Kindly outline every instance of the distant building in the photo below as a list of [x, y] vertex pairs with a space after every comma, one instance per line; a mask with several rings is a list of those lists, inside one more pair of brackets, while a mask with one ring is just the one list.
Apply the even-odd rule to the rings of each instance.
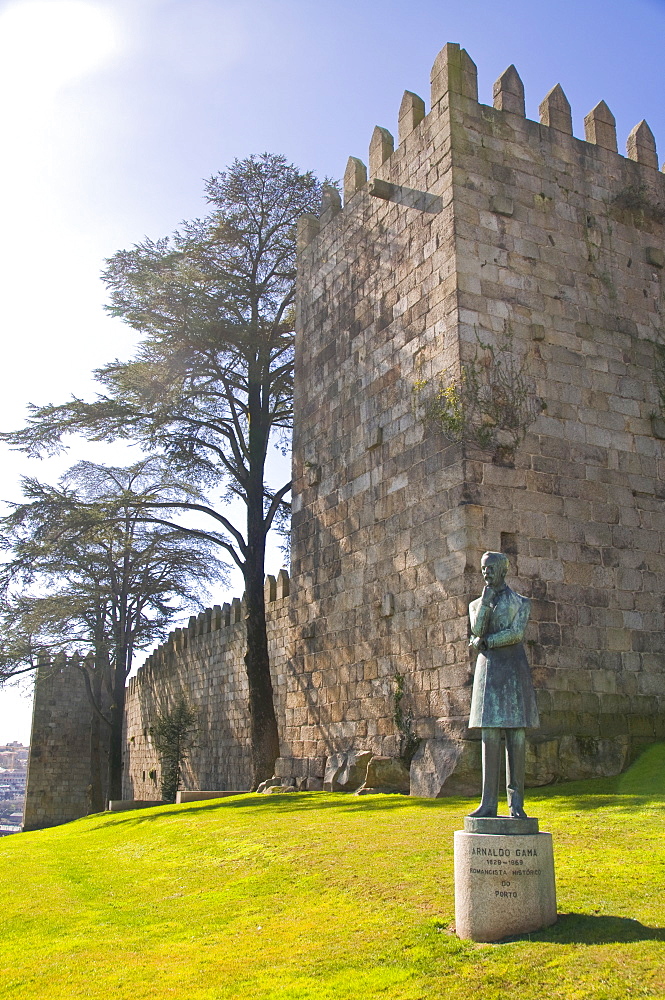
[[21, 824], [0, 823], [0, 836], [5, 836], [7, 835], [21, 832]]
[[[21, 832], [23, 820], [23, 809], [17, 810], [15, 806], [23, 804], [26, 790], [27, 766], [30, 747], [15, 741], [0, 746], [0, 836]], [[14, 810], [8, 815], [3, 811], [3, 807]]]

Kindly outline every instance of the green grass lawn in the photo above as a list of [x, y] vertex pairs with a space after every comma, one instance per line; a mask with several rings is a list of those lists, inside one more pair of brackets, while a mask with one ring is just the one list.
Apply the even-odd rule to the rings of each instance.
[[527, 808], [554, 837], [559, 922], [549, 930], [490, 946], [458, 941], [454, 934], [453, 832], [461, 827], [470, 800], [428, 800], [391, 796], [360, 797], [311, 793], [273, 796], [246, 795], [224, 800], [89, 817], [62, 827], [0, 839], [2, 874], [0, 996], [15, 999], [132, 998], [323, 1000], [518, 998], [528, 1000], [601, 1000], [665, 996], [665, 745], [648, 749], [630, 771], [619, 778], [575, 783], [530, 792]]

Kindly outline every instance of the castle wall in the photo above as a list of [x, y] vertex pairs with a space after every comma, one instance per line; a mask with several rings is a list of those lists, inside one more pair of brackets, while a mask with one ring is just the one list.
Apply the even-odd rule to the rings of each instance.
[[663, 341], [665, 214], [665, 177], [657, 168], [656, 151], [642, 150], [641, 163], [617, 153], [611, 116], [602, 104], [595, 112], [605, 119], [604, 145], [573, 138], [562, 91], [549, 96], [563, 113], [554, 127], [469, 101], [457, 109], [453, 126], [453, 165], [460, 341], [465, 359], [476, 356], [479, 339], [497, 345], [506, 337], [546, 406], [510, 462], [497, 463], [497, 453], [468, 452], [464, 475], [480, 522], [470, 555], [475, 565], [483, 549], [500, 549], [508, 542], [518, 587], [533, 600], [530, 653], [543, 716], [543, 735], [571, 733], [592, 739], [665, 737], [665, 664], [662, 655], [665, 534], [663, 441], [654, 435], [652, 416], [658, 409], [654, 341]]
[[90, 808], [90, 784], [91, 780], [90, 741], [92, 713], [81, 672], [61, 655], [53, 663], [45, 662], [37, 668], [35, 682], [32, 727], [24, 809], [24, 831], [33, 830], [68, 822], [87, 814]]
[[348, 196], [344, 210], [334, 215], [300, 257], [295, 396], [293, 540], [292, 561], [295, 654], [289, 670], [301, 692], [300, 705], [284, 732], [289, 755], [308, 757], [360, 746], [385, 754], [397, 754], [400, 739], [393, 720], [397, 674], [405, 676], [405, 704], [418, 721], [420, 734], [433, 736], [465, 712], [469, 672], [466, 651], [466, 552], [469, 546], [462, 449], [439, 436], [426, 435], [416, 416], [413, 388], [423, 370], [454, 365], [459, 356], [450, 123], [447, 114], [436, 111], [419, 124], [387, 160], [380, 164], [382, 132], [375, 129], [369, 176], [400, 186], [400, 203], [371, 195], [367, 183]]
[[[172, 708], [180, 696], [184, 696], [197, 715], [194, 744], [183, 770], [182, 786], [188, 789], [249, 789], [251, 782], [249, 738], [248, 690], [244, 661], [245, 645], [244, 606], [239, 599], [230, 604], [210, 609], [191, 619], [187, 630], [177, 630], [156, 650], [128, 683], [125, 711], [123, 797], [129, 799], [160, 800], [160, 765], [148, 732], [157, 717]], [[276, 712], [281, 732], [285, 721], [286, 661], [289, 653], [288, 576], [283, 570], [277, 579], [268, 576], [266, 584], [267, 627]]]
[[[345, 206], [333, 190], [326, 190], [321, 218], [305, 217], [300, 227], [293, 470], [292, 578], [266, 579], [268, 635], [282, 753], [278, 775], [320, 777], [327, 754], [354, 748], [395, 756], [404, 744], [395, 718], [397, 706], [427, 743], [419, 768], [458, 765], [445, 790], [476, 789], [479, 733], [467, 729], [473, 670], [468, 648], [468, 602], [480, 593], [479, 557], [486, 549], [505, 550], [511, 561], [510, 584], [532, 599], [532, 618], [526, 638], [543, 726], [529, 736], [528, 783], [620, 771], [639, 742], [665, 737], [662, 593], [665, 589], [664, 420], [658, 414], [655, 342], [664, 344], [665, 177], [658, 171], [654, 140], [645, 122], [631, 132], [627, 158], [617, 153], [613, 117], [602, 101], [585, 119], [586, 140], [573, 138], [569, 106], [559, 86], [545, 96], [539, 124], [525, 119], [522, 83], [512, 66], [494, 85], [494, 108], [478, 103], [475, 65], [459, 46], [448, 44], [434, 61], [431, 112], [408, 90], [399, 111], [399, 146], [385, 128], [376, 127], [369, 149], [369, 171], [352, 156], [345, 175]], [[198, 714], [198, 735], [183, 777], [186, 788], [249, 788], [249, 732], [242, 604], [236, 601], [192, 618], [187, 630], [176, 630], [128, 683], [125, 737], [125, 798], [159, 799], [159, 764], [149, 738], [150, 725], [183, 693]], [[85, 812], [84, 736], [90, 713], [78, 689], [56, 671], [42, 678], [35, 710], [26, 823], [62, 822]], [[452, 400], [466, 371], [485, 385], [492, 374], [507, 376], [505, 397], [482, 442], [432, 420], [431, 402]]]
[[[466, 735], [473, 666], [467, 651], [467, 602], [480, 592], [479, 556], [485, 549], [502, 549], [512, 556], [512, 584], [533, 599], [533, 621], [527, 634], [543, 725], [533, 739], [558, 760], [552, 776], [577, 775], [575, 756], [612, 755], [620, 769], [632, 741], [665, 736], [660, 648], [664, 559], [663, 448], [650, 420], [658, 405], [653, 340], [662, 336], [664, 182], [644, 123], [630, 135], [630, 159], [613, 152], [611, 114], [600, 104], [588, 118], [588, 142], [571, 137], [565, 95], [556, 87], [541, 106], [542, 123], [526, 121], [515, 70], [496, 83], [495, 109], [478, 104], [475, 66], [463, 50], [449, 44], [438, 57], [432, 72], [432, 109], [427, 116], [407, 114], [417, 103], [407, 91], [400, 113], [400, 146], [393, 152], [386, 129], [374, 130], [366, 184], [359, 161], [349, 160], [344, 209], [331, 197], [319, 223], [308, 219], [301, 229], [294, 455], [293, 585], [294, 657], [290, 670], [306, 700], [285, 734], [286, 752], [296, 758], [359, 745], [392, 754], [399, 740], [393, 716], [398, 675], [404, 675], [404, 705], [421, 737]], [[460, 374], [460, 363], [483, 363], [507, 341], [514, 364], [546, 406], [515, 451], [498, 433], [491, 447], [480, 448], [468, 440], [456, 445], [424, 415], [419, 386], [435, 387]]]

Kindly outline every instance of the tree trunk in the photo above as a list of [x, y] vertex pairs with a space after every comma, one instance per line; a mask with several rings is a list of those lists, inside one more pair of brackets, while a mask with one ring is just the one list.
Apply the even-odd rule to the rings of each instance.
[[108, 716], [104, 714], [104, 682], [108, 677], [110, 666], [104, 642], [96, 633], [95, 655], [91, 663], [89, 658], [79, 667], [82, 672], [88, 698], [92, 711], [90, 730], [90, 782], [88, 788], [88, 799], [89, 813], [96, 813], [105, 810], [108, 773], [108, 745], [110, 722]]
[[264, 590], [265, 554], [265, 529], [263, 515], [263, 471], [261, 462], [261, 475], [256, 477], [255, 490], [248, 492], [247, 521], [247, 556], [244, 567], [245, 593], [247, 610], [246, 627], [247, 644], [245, 657], [246, 673], [248, 677], [252, 774], [252, 790], [256, 789], [260, 783], [273, 775], [276, 760], [279, 755], [279, 738], [274, 702], [268, 650]]
[[267, 640], [262, 576], [258, 582], [246, 580], [247, 619], [246, 624], [247, 645], [245, 660], [249, 689], [249, 700], [252, 770], [252, 790], [256, 789], [261, 782], [274, 774], [274, 766], [279, 753], [279, 736], [275, 712]]
[[[89, 809], [90, 813], [102, 812], [105, 807], [105, 788], [102, 740], [106, 736], [108, 727], [103, 724], [97, 713], [93, 711], [91, 721], [90, 744], [90, 796]], [[97, 705], [101, 708], [102, 702], [102, 665], [95, 664], [91, 677], [91, 684], [93, 696]]]
[[108, 792], [108, 798], [114, 800], [122, 798], [123, 754], [123, 725], [125, 694], [125, 675], [124, 662], [116, 662], [114, 674], [113, 695], [113, 702], [111, 710], [111, 723], [109, 753]]

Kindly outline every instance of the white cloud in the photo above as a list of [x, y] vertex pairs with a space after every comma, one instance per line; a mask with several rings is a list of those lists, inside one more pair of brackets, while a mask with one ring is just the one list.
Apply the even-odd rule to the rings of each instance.
[[5, 97], [4, 109], [20, 109], [33, 102], [47, 100], [62, 87], [78, 80], [100, 67], [117, 51], [119, 41], [116, 23], [109, 11], [102, 6], [82, 0], [18, 0], [5, 7], [0, 14], [0, 79]]

